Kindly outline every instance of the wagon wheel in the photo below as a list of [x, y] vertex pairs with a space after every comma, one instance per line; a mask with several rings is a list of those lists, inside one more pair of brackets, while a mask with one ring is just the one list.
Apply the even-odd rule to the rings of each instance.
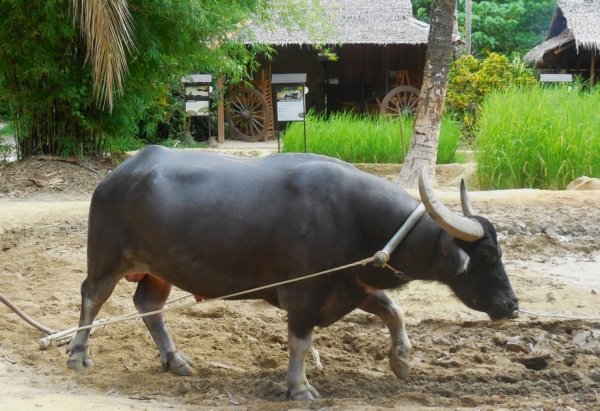
[[257, 141], [264, 138], [269, 128], [271, 116], [271, 111], [267, 102], [263, 95], [258, 90], [248, 87], [242, 87], [231, 91], [229, 99], [227, 112], [228, 114], [228, 122], [230, 126], [232, 137], [239, 138], [245, 141]]
[[416, 111], [418, 104], [420, 92], [417, 88], [409, 86], [398, 86], [387, 93], [383, 99], [380, 108], [380, 115], [385, 116], [389, 115], [398, 116], [405, 114], [414, 115]]

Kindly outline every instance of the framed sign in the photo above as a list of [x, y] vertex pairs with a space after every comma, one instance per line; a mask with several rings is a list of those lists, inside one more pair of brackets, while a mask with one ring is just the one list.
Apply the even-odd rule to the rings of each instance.
[[[304, 150], [306, 153], [306, 120], [305, 122], [306, 110], [305, 97], [309, 90], [305, 85], [307, 77], [306, 73], [294, 73], [292, 74], [273, 74], [271, 83], [275, 92], [275, 101], [277, 106], [276, 110], [277, 118], [277, 126], [283, 121], [288, 122], [302, 121], [304, 124]], [[277, 127], [278, 145], [279, 148], [279, 128]]]
[[196, 85], [185, 85], [185, 107], [186, 111], [193, 115], [205, 116], [209, 115], [210, 105], [209, 93], [211, 88], [209, 85], [203, 84]]
[[277, 115], [278, 121], [304, 121], [305, 117], [305, 108], [304, 99], [308, 89], [302, 84], [276, 84], [275, 86], [277, 105]]
[[210, 116], [210, 110], [211, 106], [210, 98], [212, 75], [195, 74], [190, 76], [184, 77], [181, 80], [184, 85], [184, 93], [185, 109], [187, 113], [193, 116]]

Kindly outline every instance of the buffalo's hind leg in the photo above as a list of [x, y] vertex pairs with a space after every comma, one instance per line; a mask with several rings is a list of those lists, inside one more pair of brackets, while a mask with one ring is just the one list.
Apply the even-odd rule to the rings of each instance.
[[[173, 341], [168, 332], [165, 325], [162, 313], [143, 317], [143, 320], [147, 327], [160, 353], [162, 363], [164, 371], [170, 371], [176, 374], [186, 376], [194, 374], [193, 365], [187, 357], [177, 351]], [[134, 303], [139, 313], [146, 313], [162, 309], [170, 293], [171, 288], [171, 284], [151, 275], [146, 275], [138, 284], [136, 291], [133, 297]]]
[[389, 330], [391, 338], [391, 347], [389, 356], [390, 367], [398, 379], [407, 380], [410, 369], [409, 361], [412, 347], [405, 329], [403, 312], [400, 307], [396, 304], [382, 291], [376, 291], [369, 294], [366, 301], [358, 308], [377, 316], [385, 323]]
[[[83, 282], [81, 286], [81, 292], [82, 298], [79, 327], [82, 327], [91, 325], [104, 303], [108, 299], [115, 287], [118, 280], [108, 276], [99, 281], [91, 281], [89, 276]], [[94, 366], [89, 354], [88, 347], [88, 342], [91, 329], [87, 329], [78, 331], [66, 350], [71, 353], [67, 363], [68, 367], [77, 371], [82, 372], [84, 368]]]

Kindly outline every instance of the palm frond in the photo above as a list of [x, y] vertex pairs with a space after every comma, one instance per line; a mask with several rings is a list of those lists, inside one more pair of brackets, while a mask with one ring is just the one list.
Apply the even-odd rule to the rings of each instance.
[[78, 18], [79, 2], [81, 1], [81, 12], [79, 19], [82, 34], [85, 39], [87, 47], [86, 61], [90, 61], [93, 81], [93, 89], [98, 105], [102, 109], [107, 105], [112, 112], [115, 90], [123, 93], [123, 81], [127, 71], [127, 60], [126, 53], [135, 47], [132, 32], [132, 20], [125, 0], [72, 0], [74, 21]]

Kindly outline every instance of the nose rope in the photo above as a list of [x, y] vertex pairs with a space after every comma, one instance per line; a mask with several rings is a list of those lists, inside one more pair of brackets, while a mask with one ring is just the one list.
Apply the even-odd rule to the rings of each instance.
[[600, 317], [594, 317], [576, 316], [572, 316], [563, 314], [537, 313], [526, 310], [520, 309], [519, 309], [514, 312], [519, 312], [525, 314], [538, 317], [559, 318], [571, 319], [578, 320], [600, 320]]

